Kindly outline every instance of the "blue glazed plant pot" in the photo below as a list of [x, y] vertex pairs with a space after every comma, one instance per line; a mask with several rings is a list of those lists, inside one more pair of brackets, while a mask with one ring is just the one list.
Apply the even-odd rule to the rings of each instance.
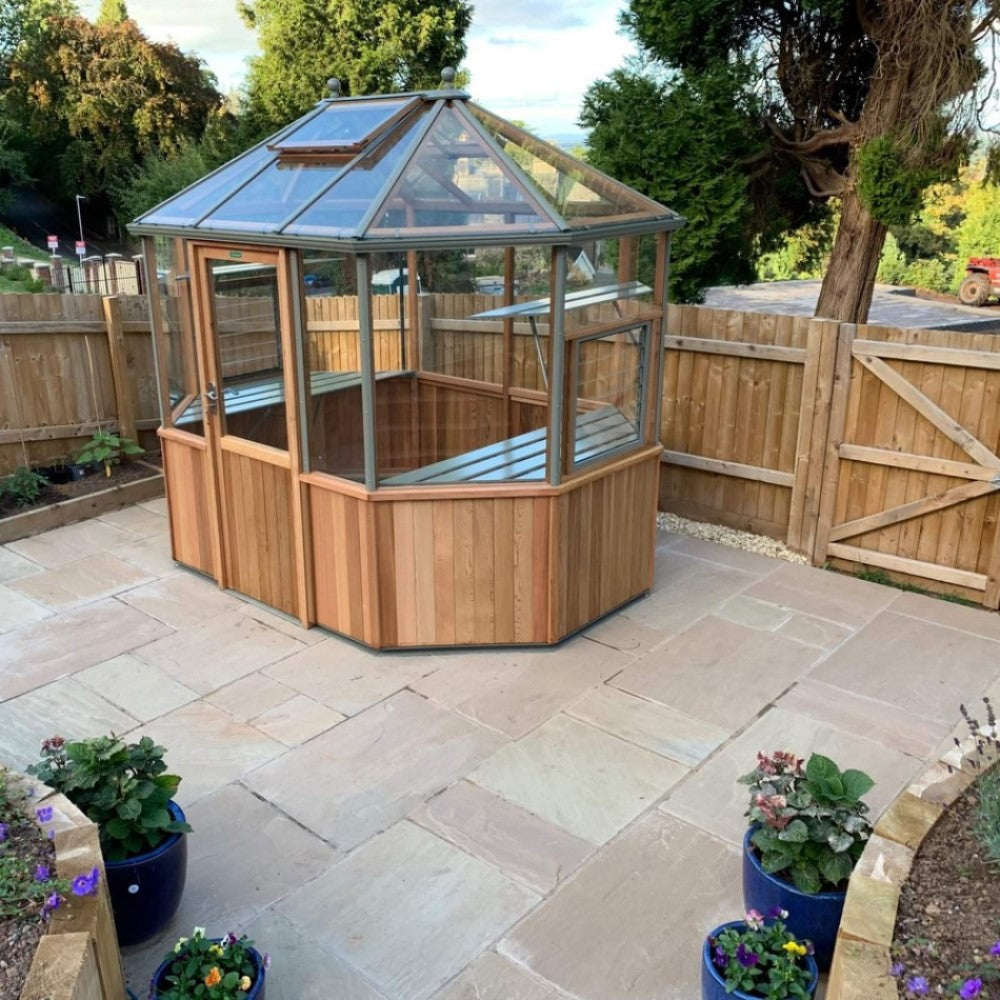
[[[185, 884], [187, 863], [187, 843], [185, 834], [171, 834], [154, 849], [121, 861], [105, 861], [108, 888], [120, 946], [130, 946], [148, 939], [166, 927], [178, 909]], [[173, 819], [182, 822], [186, 819], [183, 810], [172, 800], [167, 804]]]
[[[266, 985], [265, 978], [266, 974], [260, 954], [255, 948], [251, 947], [246, 950], [255, 970], [251, 987], [243, 996], [247, 1000], [265, 1000], [265, 993]], [[165, 988], [165, 978], [176, 956], [169, 956], [157, 968], [151, 980], [149, 1000], [156, 1000], [161, 994], [161, 988]], [[221, 939], [211, 939], [216, 943], [220, 943]]]
[[[728, 922], [713, 929], [706, 937], [703, 943], [701, 976], [702, 1000], [758, 1000], [752, 995], [738, 990], [731, 993], [726, 992], [724, 980], [713, 963], [709, 940], [730, 928], [745, 928], [746, 924], [741, 920]], [[814, 995], [818, 982], [818, 970], [814, 957], [806, 955], [804, 960], [811, 974], [811, 982], [808, 988], [810, 996]]]
[[765, 915], [776, 906], [788, 912], [788, 916], [784, 921], [786, 928], [801, 939], [813, 941], [816, 962], [820, 971], [826, 971], [830, 965], [846, 896], [846, 890], [809, 894], [801, 892], [793, 884], [773, 875], [764, 872], [750, 839], [756, 830], [755, 826], [748, 829], [743, 842], [743, 892], [745, 909], [754, 909]]

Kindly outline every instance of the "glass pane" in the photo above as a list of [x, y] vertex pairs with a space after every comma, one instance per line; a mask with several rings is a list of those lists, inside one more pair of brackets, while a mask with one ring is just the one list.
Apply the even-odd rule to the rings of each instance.
[[275, 265], [233, 264], [228, 261], [212, 261], [210, 265], [213, 321], [222, 383], [220, 387], [220, 409], [224, 415], [225, 433], [282, 449], [288, 448], [280, 335], [277, 269]]
[[645, 361], [648, 349], [650, 328], [647, 323], [598, 336], [575, 341], [570, 347], [575, 359], [575, 392], [577, 404], [574, 419], [574, 465], [590, 462], [604, 454], [640, 440], [642, 436]]
[[281, 231], [296, 235], [355, 235], [357, 228], [371, 206], [380, 198], [389, 179], [412, 149], [420, 123], [427, 112], [426, 108], [396, 130], [369, 153], [353, 163], [344, 175], [321, 198]]
[[[154, 258], [150, 263], [150, 273], [156, 275], [160, 315], [160, 327], [165, 340], [169, 399], [172, 410], [193, 397], [198, 401], [199, 385], [190, 296], [190, 286], [184, 243], [178, 239], [157, 236], [154, 240]], [[192, 433], [203, 434], [199, 413], [195, 416], [179, 416], [174, 420], [175, 424]]]
[[571, 226], [580, 227], [607, 221], [612, 218], [657, 218], [671, 214], [667, 210], [565, 153], [470, 104], [469, 109], [487, 128], [496, 142], [533, 182], [535, 192]]
[[277, 143], [275, 148], [283, 150], [328, 147], [334, 148], [355, 145], [367, 138], [407, 104], [408, 100], [373, 100], [345, 102], [334, 101], [327, 108], [298, 128], [288, 134]]
[[453, 108], [445, 108], [415, 153], [411, 162], [377, 213], [367, 235], [403, 234], [459, 227], [472, 227], [479, 231], [502, 232], [516, 227], [541, 232], [553, 231], [556, 227], [550, 219], [541, 215], [521, 184]]
[[209, 211], [237, 188], [276, 155], [263, 145], [248, 152], [164, 203], [142, 217], [140, 221], [165, 225], [194, 225]]
[[292, 215], [343, 171], [343, 165], [290, 163], [277, 162], [272, 164], [215, 210], [203, 224], [211, 228], [244, 228], [260, 231], [273, 230]]

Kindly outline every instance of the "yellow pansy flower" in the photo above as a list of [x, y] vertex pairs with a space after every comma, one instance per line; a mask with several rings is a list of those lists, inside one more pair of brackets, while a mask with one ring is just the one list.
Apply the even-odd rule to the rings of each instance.
[[783, 945], [784, 950], [803, 957], [807, 952], [806, 947], [792, 940], [790, 940]]
[[249, 990], [252, 984], [251, 978], [247, 975], [244, 975], [240, 980], [239, 985], [240, 989], [245, 992]]

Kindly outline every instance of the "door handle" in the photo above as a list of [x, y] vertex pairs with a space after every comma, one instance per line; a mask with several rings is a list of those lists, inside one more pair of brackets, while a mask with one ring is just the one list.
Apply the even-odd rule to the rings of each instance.
[[206, 387], [204, 394], [208, 412], [214, 415], [218, 410], [218, 391], [214, 382], [209, 382]]

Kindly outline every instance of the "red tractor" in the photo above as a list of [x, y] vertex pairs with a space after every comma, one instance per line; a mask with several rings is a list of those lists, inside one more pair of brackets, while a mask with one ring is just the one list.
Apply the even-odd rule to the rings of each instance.
[[977, 307], [985, 304], [991, 295], [1000, 295], [1000, 258], [969, 258], [966, 267], [966, 276], [959, 287], [958, 294], [959, 299], [964, 305]]

